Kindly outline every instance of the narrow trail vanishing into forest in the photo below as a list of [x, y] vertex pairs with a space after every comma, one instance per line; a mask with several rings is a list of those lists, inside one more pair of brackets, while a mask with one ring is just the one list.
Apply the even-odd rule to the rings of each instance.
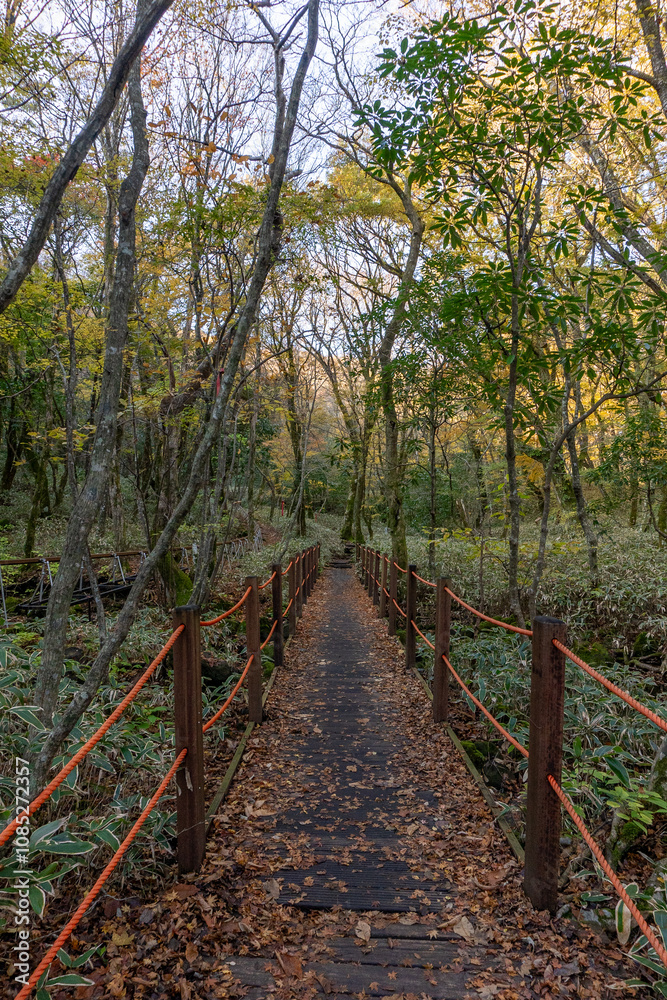
[[522, 870], [443, 726], [433, 724], [428, 700], [418, 679], [405, 671], [402, 647], [387, 632], [351, 567], [327, 569], [310, 599], [271, 692], [266, 721], [254, 733], [228, 797], [215, 818], [202, 870], [169, 887], [153, 906], [121, 909], [98, 930], [111, 939], [110, 963], [93, 974], [99, 986], [79, 989], [81, 997], [205, 998], [332, 998], [384, 996], [397, 1000], [495, 998], [499, 1000], [559, 996], [603, 999], [638, 994], [622, 986], [630, 971], [619, 949], [572, 920], [559, 920], [534, 910], [522, 890]]
[[225, 892], [233, 914], [221, 951], [235, 982], [229, 994], [248, 997], [383, 996], [412, 998], [533, 997], [542, 995], [605, 996], [606, 985], [617, 979], [607, 964], [614, 956], [586, 947], [590, 932], [533, 910], [521, 888], [521, 869], [445, 731], [431, 722], [429, 704], [416, 678], [404, 672], [402, 648], [390, 638], [350, 568], [329, 569], [308, 603], [293, 647], [272, 691], [267, 721], [251, 742], [252, 752], [219, 818], [201, 879], [212, 888], [223, 885], [215, 873], [227, 872]]

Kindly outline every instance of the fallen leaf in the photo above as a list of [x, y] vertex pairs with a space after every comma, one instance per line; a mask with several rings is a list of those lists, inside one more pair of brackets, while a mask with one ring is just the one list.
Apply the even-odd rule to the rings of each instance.
[[112, 943], [120, 947], [128, 946], [134, 943], [134, 936], [127, 933], [127, 931], [123, 931], [119, 932], [113, 932], [112, 937]]
[[452, 930], [459, 936], [464, 938], [469, 943], [474, 943], [476, 939], [476, 934], [473, 926], [466, 916], [462, 916], [452, 927]]
[[193, 942], [188, 942], [185, 952], [186, 958], [189, 963], [192, 963], [198, 956], [198, 950], [197, 945]]
[[363, 941], [368, 942], [371, 936], [371, 927], [369, 923], [363, 920], [359, 920], [355, 929], [355, 935]]
[[276, 952], [276, 956], [278, 961], [286, 975], [292, 977], [299, 979], [303, 979], [303, 969], [301, 961], [298, 957], [285, 952]]
[[278, 899], [280, 892], [280, 885], [276, 879], [271, 879], [271, 880], [264, 882], [263, 886], [266, 892], [270, 897], [274, 899]]

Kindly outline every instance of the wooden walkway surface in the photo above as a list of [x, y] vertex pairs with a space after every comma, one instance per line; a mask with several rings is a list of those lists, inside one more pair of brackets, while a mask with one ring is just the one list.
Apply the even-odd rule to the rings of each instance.
[[415, 678], [404, 675], [398, 645], [381, 635], [382, 623], [369, 625], [370, 606], [351, 568], [332, 568], [310, 601], [301, 626], [305, 631], [304, 653], [290, 659], [269, 701], [269, 718], [253, 741], [253, 753], [220, 820], [219, 834], [247, 844], [245, 876], [253, 877], [253, 864], [272, 876], [259, 883], [288, 929], [291, 906], [309, 916], [313, 925], [294, 948], [286, 931], [285, 950], [244, 947], [226, 958], [237, 982], [238, 994], [253, 998], [273, 996], [386, 996], [412, 998], [520, 997], [515, 988], [525, 982], [527, 948], [517, 958], [517, 969], [507, 959], [507, 944], [495, 940], [506, 916], [494, 903], [495, 917], [482, 913], [485, 891], [516, 874], [518, 866], [442, 728], [429, 726], [428, 703]]

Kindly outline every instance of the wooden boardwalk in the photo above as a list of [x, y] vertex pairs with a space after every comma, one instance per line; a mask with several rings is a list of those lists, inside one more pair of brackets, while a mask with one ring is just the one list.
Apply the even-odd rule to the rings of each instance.
[[[253, 742], [257, 761], [251, 775], [260, 777], [260, 754], [279, 792], [246, 815], [255, 832], [254, 854], [270, 860], [272, 879], [264, 883], [278, 908], [294, 907], [313, 916], [346, 914], [332, 933], [321, 935], [308, 949], [228, 955], [227, 961], [239, 986], [239, 995], [260, 999], [281, 990], [277, 996], [383, 996], [463, 1000], [467, 997], [494, 996], [511, 985], [502, 948], [494, 946], [489, 927], [472, 916], [481, 889], [468, 878], [462, 895], [458, 883], [476, 856], [481, 859], [485, 876], [497, 882], [517, 868], [480, 797], [473, 815], [461, 815], [461, 789], [471, 783], [450, 743], [441, 732], [425, 747], [420, 733], [409, 729], [414, 706], [401, 699], [401, 688], [412, 686], [421, 704], [422, 725], [428, 723], [428, 704], [414, 679], [402, 676], [397, 646], [392, 664], [377, 646], [377, 629], [368, 630], [368, 602], [349, 567], [329, 569], [314, 621], [309, 622], [309, 606], [302, 626], [310, 631], [307, 654], [285, 671], [269, 704], [269, 719]], [[242, 777], [236, 788], [238, 806], [252, 789]], [[232, 804], [220, 827], [239, 822]], [[487, 829], [477, 829], [481, 814]]]

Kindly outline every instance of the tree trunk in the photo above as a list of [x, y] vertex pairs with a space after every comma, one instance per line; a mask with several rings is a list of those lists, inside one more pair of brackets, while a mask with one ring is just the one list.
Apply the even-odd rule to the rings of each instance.
[[435, 564], [435, 543], [437, 518], [436, 497], [436, 429], [435, 417], [433, 416], [429, 428], [428, 452], [429, 456], [429, 473], [430, 495], [428, 563], [430, 577], [434, 578], [436, 573]]
[[0, 286], [0, 313], [4, 312], [14, 299], [44, 246], [54, 218], [66, 189], [77, 173], [91, 147], [109, 119], [120, 98], [126, 82], [135, 69], [144, 45], [161, 18], [172, 4], [174, 0], [156, 0], [149, 6], [142, 4], [146, 9], [136, 19], [134, 28], [114, 61], [99, 99], [86, 124], [60, 160], [48, 183], [37, 209], [30, 232], [22, 248], [10, 264], [6, 275]]
[[518, 486], [516, 459], [516, 445], [514, 429], [514, 415], [517, 381], [518, 315], [518, 299], [514, 293], [512, 304], [513, 317], [516, 333], [513, 337], [512, 358], [509, 367], [509, 383], [504, 410], [506, 447], [505, 451], [506, 457], [508, 481], [509, 531], [509, 554], [508, 567], [510, 608], [520, 627], [524, 627], [524, 617], [520, 602], [518, 579], [520, 527], [520, 500]]
[[96, 418], [96, 428], [91, 454], [90, 469], [70, 516], [59, 569], [50, 592], [44, 627], [44, 641], [41, 665], [37, 676], [35, 698], [42, 711], [42, 720], [46, 726], [50, 726], [59, 688], [71, 598], [76, 585], [89, 534], [108, 486], [109, 459], [115, 444], [123, 366], [123, 354], [128, 334], [128, 317], [134, 282], [136, 225], [135, 208], [150, 163], [146, 127], [146, 114], [143, 103], [140, 80], [141, 62], [139, 58], [134, 64], [128, 80], [134, 150], [131, 168], [121, 187], [119, 203], [118, 251], [106, 335], [105, 359]]
[[573, 429], [566, 439], [571, 465], [571, 475], [572, 487], [575, 498], [578, 518], [586, 541], [588, 558], [590, 583], [592, 588], [596, 588], [599, 583], [598, 548], [598, 538], [588, 516], [587, 506], [580, 478], [579, 457], [577, 453], [575, 433]]
[[289, 101], [285, 102], [282, 86], [282, 62], [276, 82], [277, 108], [269, 188], [257, 241], [258, 250], [255, 267], [248, 283], [245, 302], [232, 333], [224, 372], [221, 376], [218, 395], [213, 404], [209, 421], [194, 455], [188, 480], [178, 504], [156, 543], [139, 569], [133, 585], [108, 637], [90, 668], [83, 683], [60, 715], [56, 724], [46, 738], [33, 762], [32, 794], [42, 788], [46, 773], [57, 750], [90, 704], [99, 686], [107, 677], [110, 663], [125, 640], [137, 614], [141, 597], [147, 584], [160, 561], [170, 549], [177, 531], [190, 511], [199, 491], [202, 477], [212, 447], [219, 437], [223, 416], [227, 407], [248, 336], [256, 320], [260, 299], [268, 274], [280, 251], [282, 224], [279, 202], [304, 82], [317, 43], [319, 6], [318, 0], [309, 0], [307, 7], [308, 25], [306, 41], [296, 70]]

